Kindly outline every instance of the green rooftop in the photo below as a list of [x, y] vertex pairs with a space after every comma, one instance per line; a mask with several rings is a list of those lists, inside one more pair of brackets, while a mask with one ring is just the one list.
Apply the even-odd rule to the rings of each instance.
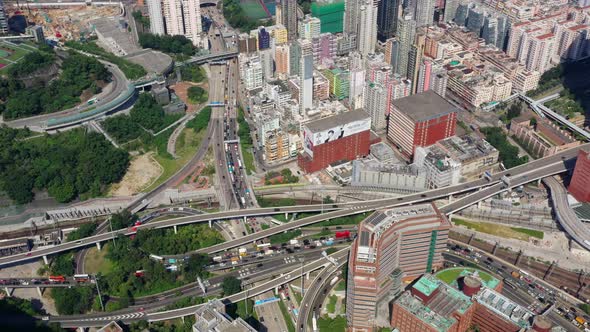
[[434, 278], [430, 275], [428, 274], [423, 276], [413, 285], [413, 289], [414, 288], [423, 294], [427, 296], [429, 296], [439, 287], [440, 283], [441, 282]]
[[459, 268], [451, 268], [439, 271], [435, 276], [440, 280], [447, 284], [452, 286], [458, 288], [457, 280], [458, 278], [470, 275], [477, 271], [479, 278], [484, 286], [488, 288], [495, 289], [500, 281], [489, 274], [488, 273], [478, 269], [458, 267]]
[[452, 61], [450, 63], [451, 66], [456, 66], [460, 64], [460, 62], [456, 60]]

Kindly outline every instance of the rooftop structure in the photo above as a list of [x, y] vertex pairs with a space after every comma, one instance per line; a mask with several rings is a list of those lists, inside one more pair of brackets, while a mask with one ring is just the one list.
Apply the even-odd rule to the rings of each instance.
[[525, 308], [512, 301], [499, 293], [487, 288], [485, 288], [475, 296], [475, 300], [480, 304], [491, 310], [498, 315], [522, 328], [526, 328], [530, 326], [529, 323], [534, 314]]
[[428, 91], [426, 92], [412, 95], [404, 98], [398, 99], [392, 101], [392, 105], [416, 122], [424, 122], [438, 117], [456, 112], [458, 109], [433, 91]]
[[253, 328], [241, 318], [233, 320], [226, 315], [225, 310], [225, 304], [218, 300], [214, 300], [198, 308], [195, 314], [196, 321], [193, 327], [193, 332], [255, 332], [257, 331]]

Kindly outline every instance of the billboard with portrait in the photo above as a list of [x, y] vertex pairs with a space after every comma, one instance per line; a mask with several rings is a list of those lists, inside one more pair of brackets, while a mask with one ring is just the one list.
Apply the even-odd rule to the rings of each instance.
[[316, 146], [327, 143], [365, 131], [370, 130], [371, 122], [370, 117], [367, 118], [350, 122], [342, 125], [338, 125], [328, 129], [315, 132], [311, 132], [306, 126], [304, 132], [305, 151], [313, 156], [311, 151], [315, 145]]

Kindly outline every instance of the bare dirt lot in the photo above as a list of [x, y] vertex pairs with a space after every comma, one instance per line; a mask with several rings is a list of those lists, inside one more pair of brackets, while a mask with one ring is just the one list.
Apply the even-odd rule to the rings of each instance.
[[128, 170], [121, 182], [112, 186], [110, 193], [111, 196], [131, 196], [141, 191], [141, 189], [146, 187], [155, 179], [159, 177], [162, 171], [160, 166], [152, 157], [151, 152], [146, 154], [143, 154], [136, 157], [132, 160]]

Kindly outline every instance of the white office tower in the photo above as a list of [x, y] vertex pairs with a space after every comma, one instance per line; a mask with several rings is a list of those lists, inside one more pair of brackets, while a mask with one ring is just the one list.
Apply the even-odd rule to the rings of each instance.
[[435, 5], [435, 0], [414, 0], [416, 4], [415, 11], [415, 19], [417, 27], [428, 26], [433, 24], [434, 11]]
[[184, 21], [185, 33], [186, 37], [190, 39], [194, 45], [200, 45], [200, 35], [202, 32], [202, 26], [200, 8], [200, 0], [184, 0], [183, 3]]
[[359, 18], [360, 16], [358, 35], [358, 49], [361, 55], [365, 57], [369, 54], [373, 54], [375, 51], [377, 36], [377, 7], [378, 1], [367, 0], [360, 8]]
[[412, 46], [414, 42], [416, 29], [416, 21], [414, 21], [411, 15], [404, 15], [398, 22], [398, 28], [397, 30], [399, 42], [399, 55], [397, 65], [395, 69], [394, 67], [395, 72], [406, 77], [409, 60], [409, 54]]
[[150, 30], [152, 34], [159, 35], [165, 35], [164, 20], [162, 10], [162, 5], [161, 0], [147, 0], [148, 11], [149, 15], [150, 23]]
[[184, 27], [182, 11], [182, 5], [180, 0], [164, 0], [163, 4], [164, 8], [164, 16], [166, 24], [166, 31], [168, 35], [184, 35]]
[[307, 109], [311, 109], [313, 102], [313, 50], [311, 41], [307, 40], [301, 40], [297, 41], [300, 45], [300, 50], [301, 54], [300, 59], [300, 70], [299, 75], [300, 81], [299, 102], [300, 114], [303, 115]]
[[366, 71], [364, 67], [363, 61], [359, 52], [355, 51], [350, 53], [349, 58], [349, 107], [353, 110], [364, 108], [364, 94]]

